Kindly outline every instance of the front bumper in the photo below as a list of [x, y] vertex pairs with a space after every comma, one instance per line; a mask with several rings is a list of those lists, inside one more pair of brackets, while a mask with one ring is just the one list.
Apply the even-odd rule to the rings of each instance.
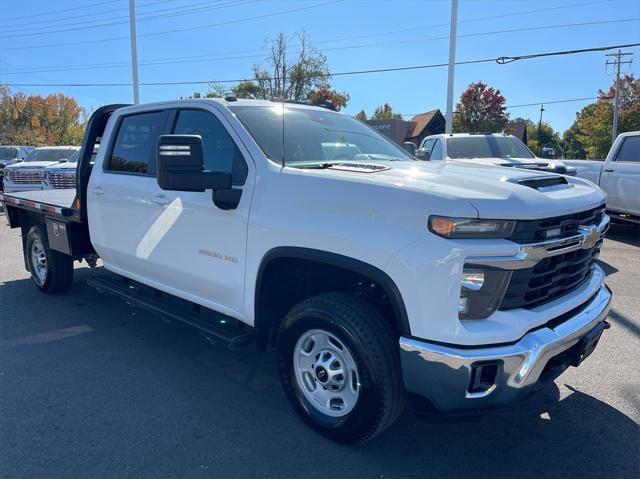
[[[571, 364], [571, 357], [567, 357], [580, 342], [596, 328], [609, 325], [604, 321], [610, 309], [611, 292], [604, 284], [591, 299], [572, 312], [526, 334], [517, 342], [504, 345], [474, 347], [460, 347], [438, 344], [406, 337], [400, 339], [401, 360], [405, 386], [409, 391], [426, 397], [442, 412], [451, 412], [489, 408], [509, 404], [525, 398], [540, 387], [547, 380], [555, 378]], [[477, 377], [481, 370], [479, 366], [490, 366], [496, 372], [491, 384], [484, 384], [482, 388], [477, 387]]]

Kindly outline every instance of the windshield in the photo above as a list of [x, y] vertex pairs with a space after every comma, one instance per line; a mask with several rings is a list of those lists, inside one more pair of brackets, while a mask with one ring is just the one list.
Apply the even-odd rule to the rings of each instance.
[[42, 149], [37, 149], [33, 151], [29, 154], [25, 160], [26, 162], [41, 161], [59, 161], [64, 159], [68, 159], [78, 150], [74, 149], [50, 149], [44, 148]]
[[17, 148], [4, 146], [0, 146], [0, 160], [12, 160], [16, 158], [18, 153], [18, 149]]
[[69, 162], [77, 162], [79, 157], [80, 151], [81, 150], [76, 150], [68, 159]]
[[459, 137], [447, 138], [447, 157], [454, 159], [473, 158], [534, 158], [534, 156], [522, 141], [515, 137], [507, 137], [482, 135], [478, 136]]
[[362, 162], [392, 160], [413, 160], [410, 155], [368, 126], [349, 116], [330, 111], [298, 108], [284, 108], [284, 135], [283, 131], [283, 112], [282, 105], [272, 107], [250, 106], [232, 106], [232, 110], [251, 135], [267, 157], [276, 163], [282, 163], [284, 155], [285, 165], [302, 167], [310, 165], [332, 162]]

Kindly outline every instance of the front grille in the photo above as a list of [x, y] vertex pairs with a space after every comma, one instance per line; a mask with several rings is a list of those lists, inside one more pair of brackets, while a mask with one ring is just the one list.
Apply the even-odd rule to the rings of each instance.
[[68, 189], [76, 187], [76, 177], [75, 173], [48, 173], [47, 178], [48, 178], [48, 182], [53, 188], [58, 189]]
[[35, 171], [7, 170], [6, 173], [7, 178], [13, 183], [18, 184], [40, 184], [43, 179], [43, 171]]
[[536, 243], [550, 239], [570, 237], [577, 234], [578, 226], [598, 225], [604, 217], [605, 208], [602, 204], [601, 206], [585, 211], [578, 213], [556, 217], [537, 220], [526, 220], [518, 221], [514, 230], [509, 239], [519, 243]]
[[532, 268], [514, 271], [499, 310], [507, 310], [517, 308], [532, 308], [554, 300], [576, 289], [586, 282], [592, 275], [602, 244], [602, 238], [594, 247], [588, 250], [581, 249], [543, 259]]

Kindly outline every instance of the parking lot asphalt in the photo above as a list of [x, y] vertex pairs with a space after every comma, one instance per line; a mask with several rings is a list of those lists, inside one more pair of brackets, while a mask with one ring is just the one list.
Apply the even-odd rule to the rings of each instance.
[[195, 330], [181, 324], [169, 323], [86, 286], [86, 278], [103, 271], [77, 267], [73, 289], [57, 296], [43, 295], [32, 285], [22, 264], [19, 230], [10, 230], [0, 217], [0, 478], [73, 477], [376, 477], [639, 477], [640, 471], [640, 246], [638, 229], [614, 225], [600, 257], [615, 296], [608, 330], [593, 355], [579, 368], [572, 368], [541, 392], [519, 404], [465, 420], [434, 417], [424, 422], [408, 411], [386, 433], [365, 445], [345, 447], [329, 442], [305, 427], [289, 406], [279, 386], [273, 354], [247, 349], [233, 352], [207, 343]]

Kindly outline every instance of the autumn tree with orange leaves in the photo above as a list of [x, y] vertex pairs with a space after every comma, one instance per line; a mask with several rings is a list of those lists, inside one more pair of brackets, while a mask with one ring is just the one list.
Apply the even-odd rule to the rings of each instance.
[[29, 145], [34, 146], [80, 144], [84, 133], [86, 111], [77, 104], [76, 100], [61, 93], [51, 94], [44, 97], [40, 95], [28, 95], [22, 92], [12, 93], [8, 87], [0, 84], [0, 144], [7, 145]]

